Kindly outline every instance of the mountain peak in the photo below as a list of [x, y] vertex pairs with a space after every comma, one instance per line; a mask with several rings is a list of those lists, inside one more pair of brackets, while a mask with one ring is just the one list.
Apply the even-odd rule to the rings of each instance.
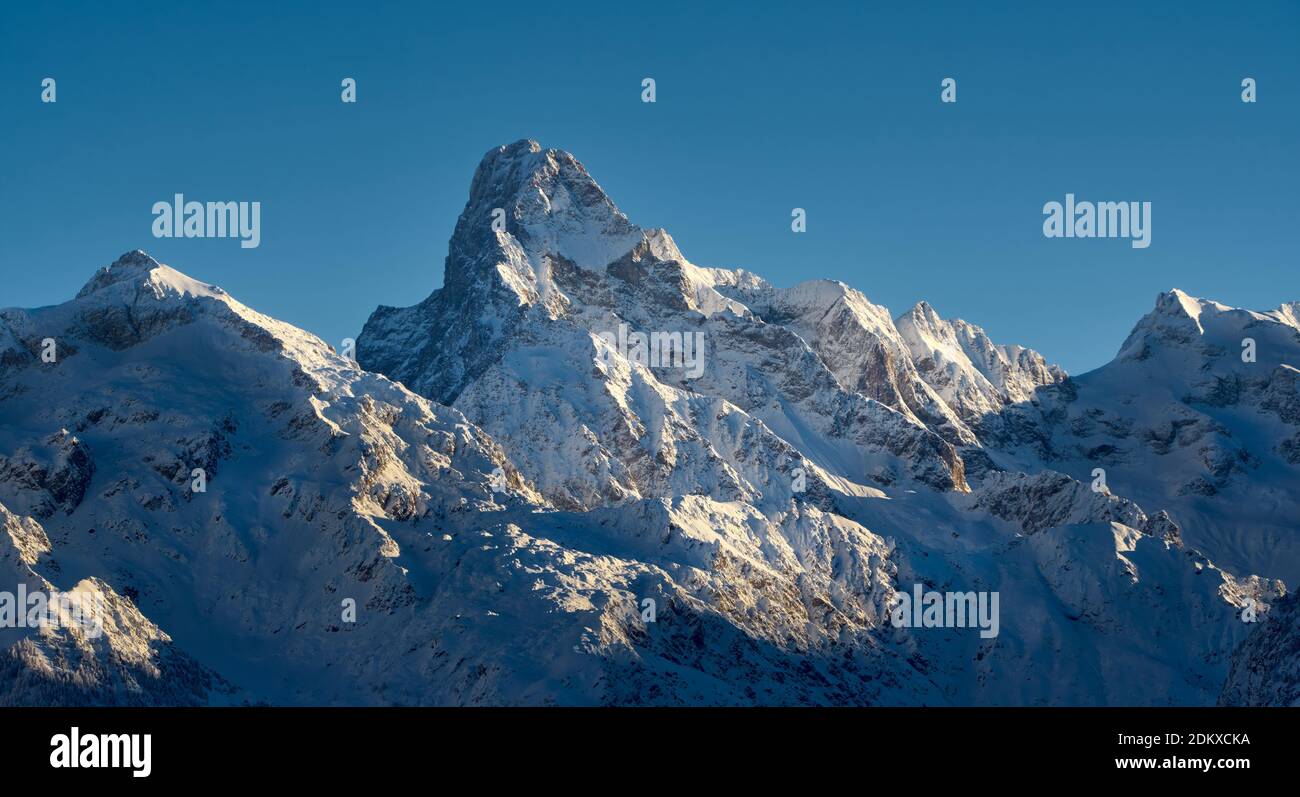
[[1185, 316], [1194, 320], [1199, 317], [1204, 307], [1215, 303], [1194, 297], [1178, 288], [1173, 288], [1168, 291], [1160, 293], [1157, 298], [1154, 312], [1165, 315]]
[[102, 290], [106, 287], [126, 281], [145, 279], [152, 270], [162, 265], [143, 250], [137, 249], [125, 253], [116, 259], [112, 264], [98, 269], [76, 296], [80, 298]]
[[511, 144], [499, 146], [485, 154], [477, 169], [471, 185], [470, 200], [466, 210], [486, 204], [504, 209], [511, 220], [525, 222], [541, 221], [539, 216], [564, 215], [565, 211], [592, 210], [627, 220], [579, 161], [567, 151], [551, 148], [544, 149], [536, 140], [524, 139]]
[[468, 200], [452, 238], [445, 283], [475, 282], [482, 276], [482, 267], [520, 260], [509, 255], [520, 250], [532, 267], [519, 276], [525, 283], [534, 282], [545, 258], [560, 256], [588, 269], [601, 269], [633, 249], [643, 239], [643, 232], [629, 221], [579, 161], [567, 151], [545, 148], [529, 138], [488, 151], [475, 171]]
[[219, 297], [225, 298], [225, 292], [220, 288], [200, 282], [160, 262], [142, 250], [136, 249], [122, 255], [110, 265], [98, 269], [78, 293], [76, 298], [80, 299], [97, 294], [135, 293], [142, 289], [148, 289], [159, 298], [168, 294]]
[[915, 322], [924, 322], [931, 326], [935, 326], [942, 322], [943, 318], [927, 300], [920, 300], [908, 311], [901, 316], [895, 321], [901, 321], [904, 316], [910, 316]]
[[1222, 321], [1236, 317], [1237, 321], [1228, 321], [1232, 334], [1248, 319], [1257, 315], [1247, 311], [1237, 309], [1212, 300], [1194, 297], [1179, 289], [1175, 288], [1159, 294], [1152, 310], [1140, 319], [1122, 346], [1117, 356], [1119, 360], [1144, 360], [1152, 356], [1159, 349], [1171, 346], [1200, 346], [1209, 326], [1216, 325], [1222, 327]]
[[983, 328], [958, 318], [944, 319], [929, 302], [921, 300], [894, 322], [926, 381], [967, 420], [998, 413], [1003, 405], [1029, 401], [1039, 388], [1063, 381], [1067, 376], [1061, 368], [1048, 362], [1037, 352], [1019, 345], [995, 343]]
[[162, 264], [143, 250], [139, 249], [135, 249], [123, 254], [107, 268], [129, 268], [133, 267], [150, 268], [156, 267]]
[[499, 147], [494, 151], [506, 153], [536, 153], [541, 152], [543, 148], [539, 142], [533, 139], [520, 139], [513, 143]]

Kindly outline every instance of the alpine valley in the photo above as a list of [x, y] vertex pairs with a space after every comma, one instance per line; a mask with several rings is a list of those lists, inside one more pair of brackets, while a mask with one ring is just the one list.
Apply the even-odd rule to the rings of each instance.
[[[103, 633], [70, 624], [0, 622], [0, 704], [589, 705], [1183, 705], [1300, 703], [1300, 614], [1288, 592], [1300, 575], [1300, 302], [1257, 313], [1172, 291], [1160, 295], [1107, 366], [1074, 378], [1024, 347], [992, 342], [981, 328], [921, 303], [896, 317], [847, 284], [819, 279], [780, 289], [750, 272], [692, 265], [665, 230], [634, 226], [572, 155], [525, 140], [489, 151], [478, 167], [448, 250], [443, 286], [414, 307], [375, 309], [350, 356], [136, 250], [97, 270], [74, 299], [52, 307], [0, 310], [0, 594], [56, 591], [95, 599]], [[902, 594], [986, 594], [997, 618], [982, 628], [890, 620]], [[671, 356], [673, 341], [701, 343], [687, 367]], [[662, 356], [641, 357], [641, 338]]]

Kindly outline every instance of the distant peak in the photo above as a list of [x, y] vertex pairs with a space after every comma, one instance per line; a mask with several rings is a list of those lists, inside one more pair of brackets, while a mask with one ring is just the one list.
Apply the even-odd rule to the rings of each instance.
[[106, 268], [110, 269], [144, 269], [151, 270], [162, 264], [140, 248], [126, 252]]
[[1188, 345], [1197, 342], [1205, 332], [1201, 317], [1208, 311], [1211, 317], [1218, 311], [1231, 309], [1213, 302], [1196, 298], [1177, 288], [1158, 294], [1153, 310], [1139, 320], [1117, 354], [1117, 360], [1146, 360], [1156, 348], [1173, 345]]
[[108, 266], [98, 269], [77, 295], [78, 299], [96, 294], [111, 296], [133, 295], [137, 291], [145, 289], [159, 296], [167, 293], [197, 296], [226, 297], [225, 292], [221, 288], [200, 282], [160, 262], [142, 250], [137, 249], [125, 253]]
[[1202, 301], [1177, 288], [1173, 288], [1168, 291], [1162, 293], [1157, 297], [1156, 306], [1157, 310], [1177, 312], [1181, 311], [1194, 316], [1198, 311]]
[[926, 300], [920, 300], [905, 315], [911, 316], [915, 319], [923, 319], [933, 324], [943, 320], [933, 306]]
[[109, 286], [130, 280], [139, 281], [161, 265], [157, 260], [142, 250], [138, 249], [126, 252], [109, 265], [98, 269], [77, 295], [79, 298], [99, 291]]
[[1190, 319], [1200, 328], [1202, 316], [1208, 313], [1214, 315], [1236, 309], [1212, 300], [1194, 297], [1179, 289], [1174, 288], [1166, 292], [1162, 292], [1157, 298], [1156, 304], [1151, 315], [1170, 317], [1181, 319]]

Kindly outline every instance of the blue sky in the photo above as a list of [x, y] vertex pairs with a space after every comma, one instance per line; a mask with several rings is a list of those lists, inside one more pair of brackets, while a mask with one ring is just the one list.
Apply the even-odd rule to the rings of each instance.
[[[783, 286], [814, 276], [843, 279], [898, 315], [918, 299], [985, 327], [996, 340], [1030, 345], [1075, 374], [1105, 363], [1159, 292], [1172, 287], [1257, 310], [1300, 299], [1296, 193], [1300, 164], [1300, 3], [1092, 3], [1072, 9], [1059, 4], [876, 3], [498, 3], [442, 8], [432, 4], [290, 3], [25, 3], [6, 6], [0, 36], [0, 306], [38, 306], [70, 299], [98, 266], [135, 247], [334, 343], [356, 334], [375, 305], [417, 303], [441, 282], [446, 245], [479, 158], [491, 147], [527, 137], [574, 153], [636, 224], [666, 227], [696, 264], [748, 268]], [[178, 192], [197, 200], [256, 200], [262, 203], [261, 247], [242, 250], [234, 239], [153, 239], [151, 205]], [[1042, 205], [1069, 192], [1082, 199], [1152, 201], [1152, 245], [1140, 251], [1123, 240], [1044, 239]], [[341, 104], [339, 82], [348, 75], [358, 80], [357, 104]], [[943, 77], [958, 80], [958, 103], [938, 102]], [[790, 232], [792, 207], [808, 210], [808, 233]], [[58, 102], [39, 102], [43, 77], [57, 79]], [[1258, 103], [1240, 102], [1240, 81], [1258, 80]], [[656, 78], [658, 102], [640, 102], [640, 80]]]

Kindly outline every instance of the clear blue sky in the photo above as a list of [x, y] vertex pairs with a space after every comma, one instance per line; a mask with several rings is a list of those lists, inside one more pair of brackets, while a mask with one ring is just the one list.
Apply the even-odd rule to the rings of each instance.
[[[440, 284], [448, 240], [476, 163], [490, 147], [527, 137], [574, 152], [636, 224], [668, 228], [690, 260], [702, 265], [750, 268], [782, 286], [810, 277], [841, 278], [899, 314], [919, 299], [987, 328], [996, 340], [1032, 346], [1076, 374], [1106, 362], [1160, 290], [1175, 287], [1237, 305], [1266, 309], [1300, 297], [1297, 202], [1300, 173], [1300, 3], [888, 3], [517, 3], [498, 0], [449, 8], [377, 3], [18, 3], [5, 6], [0, 36], [0, 307], [62, 302], [119, 253], [138, 247], [266, 312], [338, 342], [356, 334], [376, 304], [413, 304]], [[1086, 199], [1152, 201], [1154, 241], [1145, 251], [1116, 240], [1048, 240], [1041, 233], [1043, 203], [1070, 192]], [[233, 240], [153, 239], [151, 205], [178, 192], [197, 200], [260, 200], [262, 246], [244, 250]], [[357, 78], [359, 103], [340, 103], [340, 79]], [[958, 103], [939, 103], [940, 80], [958, 79]], [[790, 209], [808, 210], [808, 233], [790, 233]], [[58, 103], [39, 102], [43, 77], [57, 78]], [[1258, 80], [1259, 102], [1240, 102], [1240, 80]], [[658, 103], [640, 102], [640, 80], [657, 79]]]

